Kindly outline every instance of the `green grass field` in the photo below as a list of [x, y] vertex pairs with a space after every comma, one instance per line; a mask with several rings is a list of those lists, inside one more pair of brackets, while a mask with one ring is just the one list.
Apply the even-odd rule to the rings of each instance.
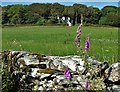
[[[2, 50], [22, 50], [26, 51], [33, 52], [41, 53], [47, 55], [58, 55], [62, 56], [67, 55], [79, 55], [78, 51], [80, 50], [74, 45], [74, 39], [76, 35], [76, 32], [77, 26], [70, 27], [58, 26], [36, 26], [24, 26], [22, 27], [6, 27], [2, 29]], [[82, 30], [81, 41], [81, 48], [84, 49], [84, 46], [85, 40], [88, 34], [90, 34], [91, 47], [90, 50], [90, 56], [95, 57], [95, 58], [101, 60], [99, 61], [107, 60], [111, 62], [117, 62], [118, 56], [118, 28], [106, 27], [86, 27], [84, 26]]]

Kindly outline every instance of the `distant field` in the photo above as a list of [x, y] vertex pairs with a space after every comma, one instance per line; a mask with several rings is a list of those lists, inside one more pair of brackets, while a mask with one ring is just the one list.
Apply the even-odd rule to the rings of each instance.
[[[75, 46], [73, 42], [76, 34], [76, 30], [77, 26], [71, 27], [50, 26], [45, 27], [33, 26], [26, 26], [22, 27], [6, 27], [2, 29], [2, 50], [21, 50], [40, 53], [47, 55], [58, 55], [62, 56], [67, 55], [79, 55], [78, 51], [79, 49]], [[117, 62], [118, 56], [118, 28], [106, 27], [83, 27], [83, 31], [81, 37], [81, 42], [82, 50], [84, 47], [84, 43], [88, 33], [89, 34], [90, 34], [91, 47], [90, 50], [90, 56], [94, 57], [102, 61], [104, 60], [108, 60], [111, 62]]]

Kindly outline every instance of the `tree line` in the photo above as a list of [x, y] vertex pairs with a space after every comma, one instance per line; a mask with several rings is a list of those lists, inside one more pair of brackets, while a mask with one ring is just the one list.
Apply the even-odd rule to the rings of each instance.
[[8, 25], [25, 24], [29, 24], [46, 25], [62, 25], [66, 24], [60, 19], [64, 16], [65, 18], [69, 17], [72, 24], [72, 25], [76, 25], [76, 24], [80, 23], [81, 15], [82, 13], [83, 17], [83, 23], [87, 25], [92, 24], [108, 25], [113, 26], [117, 26], [117, 28], [120, 24], [120, 18], [119, 13], [120, 7], [112, 6], [106, 6], [104, 7], [100, 10], [99, 8], [93, 7], [92, 6], [88, 7], [86, 5], [80, 4], [74, 4], [71, 6], [65, 6], [58, 3], [51, 4], [49, 3], [46, 4], [42, 3], [32, 3], [34, 4], [26, 5], [15, 5], [1, 6], [2, 8], [2, 24], [4, 25]]

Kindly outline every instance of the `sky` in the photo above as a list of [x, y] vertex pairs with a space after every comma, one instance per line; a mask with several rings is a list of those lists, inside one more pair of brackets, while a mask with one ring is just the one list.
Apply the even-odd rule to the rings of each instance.
[[67, 6], [73, 5], [74, 3], [83, 4], [89, 6], [97, 7], [97, 8], [101, 9], [105, 6], [118, 6], [118, 0], [103, 0], [105, 1], [101, 0], [96, 0], [98, 1], [94, 0], [9, 0], [11, 1], [6, 0], [2, 0], [1, 5], [4, 6], [16, 4], [20, 4], [27, 5], [34, 3], [56, 3], [56, 2], [64, 5]]

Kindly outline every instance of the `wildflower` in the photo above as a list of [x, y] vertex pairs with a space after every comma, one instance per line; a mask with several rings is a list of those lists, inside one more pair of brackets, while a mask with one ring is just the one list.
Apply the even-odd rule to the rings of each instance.
[[91, 86], [89, 82], [87, 81], [85, 85], [85, 88], [90, 88]]
[[76, 32], [77, 34], [75, 38], [74, 42], [77, 47], [80, 47], [80, 37], [82, 33], [82, 22], [78, 27]]
[[69, 69], [67, 68], [69, 67], [67, 67], [64, 72], [64, 75], [66, 79], [71, 79], [71, 74]]
[[85, 48], [84, 46], [86, 52], [90, 47], [90, 37], [88, 36], [86, 41], [85, 44]]

